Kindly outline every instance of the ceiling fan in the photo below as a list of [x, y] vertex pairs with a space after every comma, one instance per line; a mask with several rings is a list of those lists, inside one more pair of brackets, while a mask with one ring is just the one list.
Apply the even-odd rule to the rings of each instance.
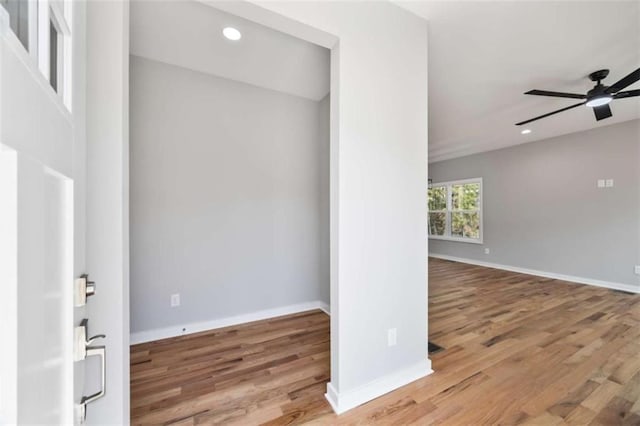
[[546, 96], [577, 99], [584, 99], [584, 101], [531, 119], [517, 123], [515, 124], [518, 126], [525, 124], [586, 104], [586, 106], [592, 107], [597, 121], [613, 116], [611, 110], [608, 104], [615, 99], [619, 99], [640, 96], [640, 90], [620, 91], [628, 86], [640, 80], [640, 67], [609, 87], [604, 85], [600, 82], [605, 79], [609, 73], [608, 69], [599, 70], [594, 72], [589, 75], [590, 80], [596, 82], [594, 88], [588, 91], [586, 95], [540, 90], [531, 90], [523, 94], [531, 95]]

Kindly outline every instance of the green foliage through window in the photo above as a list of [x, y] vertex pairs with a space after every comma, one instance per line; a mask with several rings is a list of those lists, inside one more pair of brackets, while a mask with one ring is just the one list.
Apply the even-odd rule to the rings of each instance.
[[446, 220], [447, 212], [429, 212], [429, 235], [437, 235], [444, 236], [446, 228]]
[[442, 211], [447, 210], [447, 187], [437, 187], [429, 190], [429, 211]]
[[480, 183], [472, 183], [470, 184], [463, 184], [451, 185], [452, 205], [452, 210], [475, 210], [479, 208]]

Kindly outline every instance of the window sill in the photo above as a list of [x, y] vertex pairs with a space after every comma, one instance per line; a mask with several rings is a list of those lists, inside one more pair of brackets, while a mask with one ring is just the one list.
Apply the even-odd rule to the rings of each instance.
[[457, 237], [437, 236], [429, 235], [429, 239], [446, 241], [457, 242], [465, 243], [478, 244], [483, 244], [483, 242], [482, 238], [478, 239], [462, 238]]

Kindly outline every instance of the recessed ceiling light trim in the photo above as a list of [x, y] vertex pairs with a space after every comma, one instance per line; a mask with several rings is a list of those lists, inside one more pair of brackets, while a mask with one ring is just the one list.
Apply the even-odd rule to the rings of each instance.
[[223, 32], [224, 37], [232, 41], [236, 41], [241, 40], [242, 36], [241, 32], [237, 29], [233, 27], [225, 27], [222, 32]]

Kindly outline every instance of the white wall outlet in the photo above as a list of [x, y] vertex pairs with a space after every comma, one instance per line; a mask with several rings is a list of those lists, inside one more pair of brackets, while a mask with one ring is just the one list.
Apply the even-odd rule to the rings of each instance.
[[634, 273], [637, 275], [640, 275], [640, 265], [635, 265], [634, 269]]
[[597, 182], [597, 187], [599, 188], [603, 188], [605, 187], [605, 183], [606, 183], [604, 179], [598, 179]]
[[388, 330], [388, 345], [389, 347], [394, 346], [397, 344], [397, 330], [396, 328], [392, 328]]
[[171, 304], [170, 302], [171, 307], [175, 307], [180, 306], [180, 294], [172, 294], [171, 297]]
[[489, 253], [490, 255], [490, 248], [484, 248], [484, 253], [488, 255]]
[[612, 179], [606, 179], [605, 183], [605, 187], [609, 188], [614, 186], [614, 180]]

